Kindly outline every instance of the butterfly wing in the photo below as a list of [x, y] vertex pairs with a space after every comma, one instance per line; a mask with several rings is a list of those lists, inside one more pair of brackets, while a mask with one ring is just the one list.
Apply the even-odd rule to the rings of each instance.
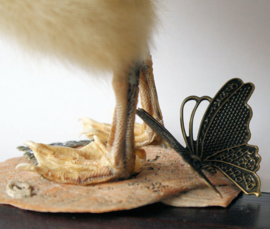
[[[193, 137], [193, 128], [194, 118], [197, 110], [201, 103], [201, 102], [206, 101], [211, 102], [212, 100], [210, 97], [206, 96], [201, 97], [193, 96], [189, 96], [191, 97], [187, 97], [182, 103], [180, 110], [180, 123], [183, 137], [187, 146], [187, 148], [189, 151], [191, 153], [197, 156], [199, 155], [198, 152], [198, 148], [196, 142]], [[184, 109], [186, 104], [191, 101], [195, 101], [195, 105], [192, 111], [189, 121], [188, 136], [184, 123]]]
[[[204, 166], [212, 166], [219, 169], [222, 172], [247, 194], [254, 194], [258, 196], [260, 195], [260, 180], [256, 173], [259, 168], [260, 157], [258, 154], [258, 147], [249, 145], [247, 143], [250, 138], [249, 123], [252, 116], [252, 110], [247, 104], [247, 102], [254, 90], [254, 85], [251, 83], [244, 83], [239, 79], [232, 79], [223, 86], [213, 99], [209, 105], [202, 120], [199, 130], [196, 145], [197, 143], [198, 155], [201, 159]], [[234, 163], [230, 162], [235, 159]], [[248, 166], [251, 164], [255, 164], [252, 166]]]
[[247, 143], [250, 137], [249, 127], [248, 125], [252, 115], [251, 108], [246, 104], [254, 89], [254, 85], [250, 83], [245, 84], [239, 79], [232, 79], [225, 84], [216, 95], [211, 102], [208, 107], [202, 120], [197, 139], [197, 143], [199, 152], [199, 157], [203, 159], [215, 152], [228, 148]]
[[261, 160], [260, 156], [258, 154], [258, 148], [255, 146], [246, 144], [239, 146], [222, 150], [206, 158], [203, 163], [204, 163], [206, 170], [208, 166], [216, 168], [219, 170], [231, 180], [241, 189], [247, 194], [254, 194], [259, 197], [260, 193], [260, 187], [261, 185], [260, 180], [256, 173], [259, 168], [259, 164]]

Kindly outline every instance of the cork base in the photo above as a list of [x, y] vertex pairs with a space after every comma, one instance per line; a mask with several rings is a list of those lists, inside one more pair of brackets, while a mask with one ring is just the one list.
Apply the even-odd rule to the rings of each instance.
[[[12, 205], [22, 209], [43, 212], [84, 212], [99, 213], [131, 209], [157, 202], [163, 202], [172, 206], [187, 207], [194, 207], [217, 206], [227, 207], [234, 198], [240, 193], [239, 189], [219, 172], [214, 175], [205, 173], [209, 179], [217, 188], [222, 195], [222, 198], [206, 186], [202, 179], [197, 176], [192, 170], [180, 157], [175, 151], [155, 146], [148, 146], [144, 148], [147, 154], [147, 162], [143, 167], [141, 172], [133, 175], [130, 179], [86, 186], [62, 184], [50, 181], [33, 172], [19, 171], [15, 170], [16, 165], [20, 163], [28, 162], [24, 157], [14, 158], [8, 160], [4, 162], [0, 163], [0, 203]], [[17, 183], [27, 183], [30, 187], [31, 191], [31, 195], [18, 197], [8, 195], [6, 189], [10, 182]], [[21, 191], [19, 186], [18, 191]]]

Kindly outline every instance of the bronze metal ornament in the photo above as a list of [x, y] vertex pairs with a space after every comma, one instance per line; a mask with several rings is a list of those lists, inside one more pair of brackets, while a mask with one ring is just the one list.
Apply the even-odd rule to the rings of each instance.
[[[183, 135], [187, 148], [183, 147], [170, 133], [165, 127], [160, 124], [142, 109], [137, 109], [137, 114], [158, 134], [174, 149], [180, 154], [183, 158], [205, 181], [208, 185], [217, 191], [214, 187], [201, 171], [202, 168], [213, 173], [218, 169], [241, 189], [246, 194], [255, 194], [257, 197], [261, 195], [260, 189], [261, 185], [260, 179], [256, 173], [259, 169], [259, 165], [261, 158], [258, 154], [258, 147], [253, 145], [248, 144], [251, 134], [249, 128], [249, 124], [252, 117], [252, 112], [251, 108], [247, 103], [255, 88], [252, 83], [245, 83], [240, 79], [235, 78], [228, 81], [217, 93], [213, 99], [207, 96], [200, 97], [194, 96], [190, 96], [183, 101], [180, 111], [180, 122]], [[202, 119], [197, 136], [197, 141], [193, 137], [193, 125], [195, 114], [202, 101], [210, 101]], [[187, 134], [184, 124], [184, 106], [190, 101], [195, 101], [195, 105], [192, 111], [189, 123], [189, 134]]]

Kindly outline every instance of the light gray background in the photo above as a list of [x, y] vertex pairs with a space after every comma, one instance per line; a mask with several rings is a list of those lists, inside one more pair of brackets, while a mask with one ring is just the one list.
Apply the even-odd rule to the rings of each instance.
[[[270, 85], [270, 0], [164, 0], [164, 8], [161, 13], [162, 24], [156, 37], [156, 49], [152, 51], [157, 88], [166, 127], [184, 144], [179, 125], [179, 108], [183, 99], [190, 95], [208, 95], [213, 97], [222, 85], [231, 78], [239, 77], [245, 82], [253, 82], [257, 88], [248, 103], [253, 108], [253, 116], [250, 126], [252, 136], [249, 143], [258, 145], [260, 149], [259, 153], [262, 157], [261, 168], [258, 173], [262, 181], [262, 191], [270, 191], [270, 170], [269, 137], [270, 123], [269, 119], [270, 111], [270, 95], [268, 90]], [[102, 122], [111, 122], [111, 116], [114, 106], [114, 95], [109, 81], [105, 82], [91, 79], [88, 75], [71, 67], [63, 66], [50, 60], [30, 57], [6, 42], [0, 41], [0, 105], [1, 109], [0, 130], [0, 162], [12, 157], [22, 155], [15, 148], [26, 140], [47, 143], [77, 139], [82, 126], [76, 120], [84, 115]]]

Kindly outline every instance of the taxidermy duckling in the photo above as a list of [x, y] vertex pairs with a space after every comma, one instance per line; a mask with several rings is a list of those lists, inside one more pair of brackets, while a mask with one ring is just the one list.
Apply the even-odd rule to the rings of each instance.
[[25, 0], [0, 0], [0, 29], [2, 35], [14, 40], [25, 48], [59, 58], [63, 61], [74, 64], [87, 71], [112, 72], [113, 76], [112, 84], [116, 100], [116, 105], [112, 125], [98, 123], [90, 119], [82, 119], [86, 135], [95, 139], [90, 144], [80, 149], [76, 149], [39, 144], [29, 141], [25, 142], [33, 151], [38, 162], [37, 166], [33, 164], [19, 164], [17, 168], [36, 172], [47, 178], [58, 182], [85, 185], [130, 177], [134, 172], [138, 171], [145, 158], [143, 150], [137, 148], [160, 140], [151, 129], [144, 124], [134, 124], [138, 93], [138, 89], [140, 86], [140, 94], [143, 108], [163, 124], [162, 117], [158, 102], [153, 76], [152, 62], [149, 50], [156, 24], [156, 2], [151, 0]]

